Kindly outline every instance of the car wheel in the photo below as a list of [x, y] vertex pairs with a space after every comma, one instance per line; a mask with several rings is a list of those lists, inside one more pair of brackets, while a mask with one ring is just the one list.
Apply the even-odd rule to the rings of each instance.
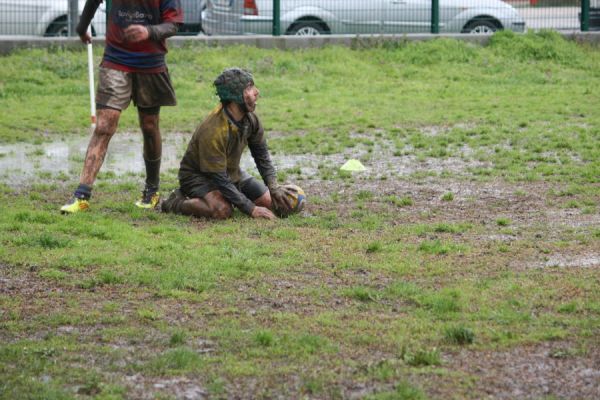
[[[68, 25], [68, 21], [67, 17], [60, 17], [51, 23], [47, 28], [44, 36], [50, 37], [54, 37], [61, 36], [65, 37], [69, 35]], [[92, 36], [95, 38], [96, 34], [95, 28], [91, 25]]]
[[44, 36], [68, 36], [68, 20], [66, 16], [58, 18], [51, 23], [47, 28]]
[[492, 19], [486, 18], [478, 18], [473, 20], [472, 20], [463, 28], [462, 33], [479, 34], [491, 34], [502, 28]]
[[304, 36], [316, 36], [325, 34], [329, 33], [322, 23], [314, 21], [300, 21], [293, 24], [291, 28], [287, 31], [289, 35]]

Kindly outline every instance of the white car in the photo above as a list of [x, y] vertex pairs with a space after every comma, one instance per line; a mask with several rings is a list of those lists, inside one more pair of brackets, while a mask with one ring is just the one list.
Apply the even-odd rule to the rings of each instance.
[[[280, 28], [283, 35], [357, 34], [382, 34], [427, 33], [431, 30], [431, 0], [280, 0]], [[499, 0], [439, 0], [439, 33], [490, 33], [505, 28], [522, 33], [525, 29], [525, 22], [515, 8]], [[210, 35], [271, 34], [273, 21], [273, 0], [208, 0], [203, 22], [203, 30]]]
[[[69, 0], [0, 0], [0, 35], [22, 35], [45, 36], [68, 36], [68, 30]], [[91, 25], [93, 35], [100, 36], [104, 36], [106, 29], [106, 15], [104, 1], [97, 11]], [[79, 15], [83, 9], [86, 0], [79, 0]]]

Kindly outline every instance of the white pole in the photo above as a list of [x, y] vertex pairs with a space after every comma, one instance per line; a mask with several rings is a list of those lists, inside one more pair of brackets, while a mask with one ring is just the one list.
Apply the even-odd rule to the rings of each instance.
[[[95, 92], [94, 77], [93, 54], [92, 44], [91, 42], [87, 44], [88, 64], [88, 71], [90, 99], [90, 105], [91, 127], [94, 130], [96, 126], [96, 113]], [[92, 36], [91, 29], [92, 28], [88, 27], [88, 32], [91, 38]]]

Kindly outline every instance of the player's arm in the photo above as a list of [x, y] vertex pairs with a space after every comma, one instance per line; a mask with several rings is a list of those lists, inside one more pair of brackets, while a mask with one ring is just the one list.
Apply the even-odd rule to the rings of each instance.
[[275, 217], [270, 210], [266, 209], [267, 208], [257, 206], [235, 187], [229, 178], [226, 172], [220, 172], [216, 173], [208, 173], [209, 176], [218, 187], [220, 191], [227, 200], [246, 214], [254, 218], [261, 218], [274, 219]]
[[178, 30], [178, 24], [171, 22], [166, 22], [158, 25], [142, 25], [136, 24], [128, 26], [124, 31], [124, 34], [128, 41], [134, 43], [140, 42], [146, 40], [161, 41], [176, 34]]
[[251, 215], [255, 205], [244, 195], [239, 191], [231, 181], [226, 172], [215, 172], [207, 174], [216, 185], [227, 200], [247, 215]]
[[266, 140], [264, 137], [264, 132], [259, 120], [255, 118], [254, 122], [256, 131], [249, 139], [248, 144], [250, 151], [259, 172], [265, 184], [268, 188], [275, 208], [291, 208], [292, 204], [291, 199], [288, 195], [290, 190], [277, 184], [276, 172], [271, 160]]
[[82, 12], [77, 26], [76, 31], [83, 43], [91, 43], [91, 37], [87, 30], [98, 8], [102, 2], [102, 0], [87, 0], [85, 4]]
[[160, 6], [161, 8], [161, 18], [159, 24], [145, 26], [148, 30], [150, 40], [157, 41], [161, 41], [175, 35], [178, 31], [179, 27], [183, 22], [183, 10], [178, 2], [168, 1], [162, 1]]
[[158, 42], [162, 41], [174, 35], [178, 32], [179, 27], [183, 22], [183, 10], [175, 5], [173, 2], [161, 2], [161, 16], [160, 23], [153, 25], [131, 25], [124, 30], [125, 35], [130, 42], [139, 42], [145, 40], [150, 40]]
[[145, 26], [149, 34], [149, 39], [155, 41], [161, 41], [175, 35], [179, 29], [179, 25], [175, 23], [171, 22], [166, 22], [156, 25], [151, 25]]
[[257, 168], [264, 182], [268, 187], [277, 184], [276, 179], [276, 172], [271, 160], [267, 144], [265, 140], [257, 143], [249, 142], [249, 148], [252, 156], [255, 162]]

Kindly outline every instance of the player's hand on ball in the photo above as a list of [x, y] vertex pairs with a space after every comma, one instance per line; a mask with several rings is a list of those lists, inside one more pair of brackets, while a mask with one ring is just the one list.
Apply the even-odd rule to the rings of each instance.
[[286, 185], [277, 186], [272, 189], [271, 188], [272, 208], [275, 214], [279, 217], [284, 218], [302, 211], [306, 202], [306, 195], [302, 188], [293, 184], [284, 184]]
[[297, 193], [296, 189], [285, 186], [276, 186], [270, 190], [270, 193], [274, 209], [283, 209], [290, 210], [293, 206], [292, 200], [294, 195]]
[[267, 219], [272, 220], [276, 218], [275, 214], [270, 210], [268, 208], [259, 206], [255, 206], [251, 214], [252, 218], [263, 218]]

